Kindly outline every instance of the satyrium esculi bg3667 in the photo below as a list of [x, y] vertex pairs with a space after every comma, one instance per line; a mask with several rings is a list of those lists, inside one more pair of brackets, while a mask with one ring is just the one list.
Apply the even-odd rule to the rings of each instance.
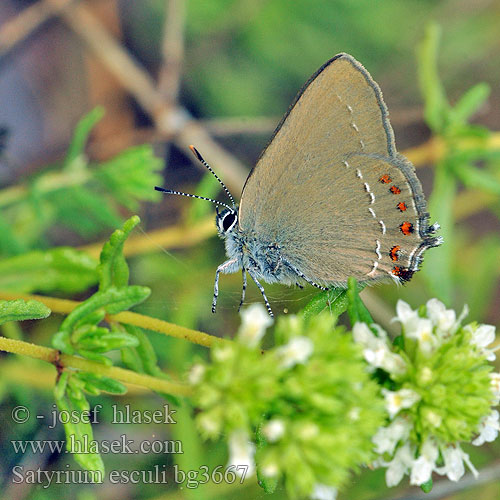
[[[425, 249], [442, 244], [442, 238], [432, 235], [439, 228], [438, 224], [430, 225], [422, 188], [411, 163], [396, 151], [394, 136], [380, 88], [363, 66], [350, 55], [341, 53], [329, 60], [307, 81], [278, 125], [273, 136], [246, 180], [238, 207], [228, 190], [194, 147], [190, 147], [198, 159], [220, 182], [230, 200], [230, 205], [202, 197], [225, 209], [217, 210], [216, 223], [219, 235], [224, 240], [228, 259], [216, 269], [212, 309], [215, 313], [220, 273], [233, 273], [242, 269], [243, 285], [240, 308], [244, 300], [247, 273], [258, 286], [270, 315], [273, 315], [263, 287], [259, 281], [292, 285], [306, 282], [318, 288], [345, 287], [350, 275], [363, 285], [391, 279], [399, 283], [408, 281], [419, 268]], [[156, 187], [159, 191], [193, 197], [197, 196]]]

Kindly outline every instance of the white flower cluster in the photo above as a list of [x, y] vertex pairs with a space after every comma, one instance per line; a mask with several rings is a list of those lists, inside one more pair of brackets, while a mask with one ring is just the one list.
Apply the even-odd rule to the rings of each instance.
[[[460, 447], [458, 443], [453, 444], [440, 442], [434, 437], [428, 438], [418, 449], [409, 439], [413, 424], [409, 419], [399, 415], [400, 411], [410, 408], [420, 400], [420, 394], [406, 387], [396, 391], [382, 389], [391, 423], [385, 427], [381, 427], [373, 439], [375, 450], [381, 457], [374, 465], [387, 467], [386, 482], [388, 486], [396, 486], [406, 473], [410, 475], [410, 484], [421, 485], [430, 480], [433, 471], [446, 476], [453, 481], [457, 481], [464, 475], [464, 462], [476, 476], [477, 472], [467, 455]], [[453, 310], [446, 309], [445, 305], [435, 298], [426, 303], [426, 317], [422, 317], [406, 303], [400, 300], [396, 306], [397, 316], [392, 320], [402, 323], [405, 339], [414, 339], [423, 356], [430, 356], [434, 352], [456, 333], [468, 311], [466, 306], [458, 318]], [[376, 329], [377, 337], [365, 323], [355, 323], [353, 330], [353, 339], [362, 345], [365, 359], [374, 369], [379, 368], [394, 376], [396, 380], [408, 370], [404, 358], [393, 351], [393, 347], [385, 331], [377, 325], [370, 325]], [[471, 334], [472, 342], [483, 356], [490, 361], [495, 359], [494, 351], [488, 347], [495, 339], [495, 327], [488, 325], [478, 325], [470, 324], [463, 328]], [[477, 430], [478, 436], [471, 443], [477, 446], [495, 440], [500, 429], [498, 410], [493, 410], [483, 418]], [[491, 404], [497, 404], [500, 400], [500, 373], [490, 374], [494, 399]], [[432, 381], [433, 374], [431, 368], [423, 368], [420, 381]], [[440, 415], [429, 412], [425, 417], [437, 427], [441, 424]], [[391, 460], [385, 461], [382, 456], [390, 456]], [[437, 466], [438, 461], [444, 465]]]

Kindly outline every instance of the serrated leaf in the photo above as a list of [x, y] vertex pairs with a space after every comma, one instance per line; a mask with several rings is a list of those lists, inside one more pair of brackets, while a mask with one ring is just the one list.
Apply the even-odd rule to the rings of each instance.
[[30, 300], [26, 301], [22, 299], [17, 299], [15, 300], [0, 300], [0, 324], [10, 321], [20, 321], [34, 319], [42, 319], [47, 317], [51, 314], [51, 310], [42, 303], [35, 300]]
[[123, 247], [124, 243], [132, 229], [139, 224], [140, 220], [139, 216], [133, 216], [124, 223], [123, 228], [114, 231], [109, 240], [104, 245], [100, 257], [100, 263], [98, 268], [99, 278], [99, 288], [101, 292], [111, 287], [119, 288], [124, 287], [128, 284], [129, 272], [127, 263], [123, 254]]
[[72, 139], [67, 152], [65, 160], [66, 164], [73, 162], [76, 158], [82, 154], [90, 133], [97, 123], [101, 120], [105, 113], [104, 108], [99, 106], [95, 108], [79, 120], [75, 128]]
[[97, 282], [97, 261], [83, 252], [68, 247], [62, 247], [41, 251], [33, 251], [20, 255], [4, 259], [0, 263], [0, 288], [4, 290], [12, 290], [29, 293], [34, 291], [49, 292], [53, 291], [73, 293], [85, 290]]

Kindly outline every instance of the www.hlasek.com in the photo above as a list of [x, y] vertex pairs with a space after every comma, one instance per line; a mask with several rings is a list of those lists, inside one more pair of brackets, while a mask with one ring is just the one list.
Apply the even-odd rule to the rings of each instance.
[[[183, 470], [176, 465], [168, 467], [155, 465], [151, 470], [111, 470], [107, 475], [109, 482], [113, 484], [177, 484], [192, 489], [209, 482], [216, 484], [226, 483], [231, 484], [243, 484], [248, 469], [248, 465], [217, 466], [212, 469], [205, 465], [193, 470]], [[105, 478], [101, 471], [79, 470], [69, 470], [70, 465], [66, 465], [66, 470], [55, 470], [29, 469], [25, 470], [23, 466], [15, 466], [12, 470], [12, 482], [16, 484], [24, 483], [41, 485], [45, 490], [53, 484], [88, 484], [103, 483]]]

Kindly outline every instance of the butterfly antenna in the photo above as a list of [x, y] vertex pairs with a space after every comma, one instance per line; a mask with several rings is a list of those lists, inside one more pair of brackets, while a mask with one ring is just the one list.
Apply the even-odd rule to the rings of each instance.
[[227, 187], [214, 171], [204, 159], [196, 148], [192, 145], [189, 146], [190, 149], [196, 157], [213, 175], [221, 185], [229, 198], [230, 198], [231, 201], [234, 209], [236, 205], [233, 198]]
[[212, 202], [213, 204], [225, 207], [229, 209], [229, 210], [233, 210], [234, 206], [233, 208], [228, 205], [224, 203], [222, 203], [213, 199], [201, 196], [176, 191], [162, 188], [157, 186], [155, 186], [155, 190], [168, 194], [171, 194], [184, 196], [203, 200]]

